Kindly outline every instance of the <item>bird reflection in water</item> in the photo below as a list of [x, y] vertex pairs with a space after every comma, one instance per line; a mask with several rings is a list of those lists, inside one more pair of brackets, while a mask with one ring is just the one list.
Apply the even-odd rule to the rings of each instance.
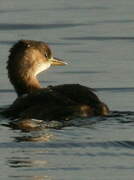
[[28, 134], [24, 133], [19, 134], [19, 135], [18, 137], [14, 137], [16, 142], [28, 142], [26, 141], [31, 142], [48, 142], [55, 139], [56, 138], [54, 134], [50, 132], [35, 131], [33, 131], [33, 134], [28, 132]]
[[32, 172], [33, 175], [26, 175], [29, 174], [29, 173], [26, 174], [26, 173], [22, 175], [18, 174], [17, 175], [18, 171], [17, 170], [15, 175], [11, 175], [10, 177], [14, 179], [18, 179], [25, 178], [28, 180], [49, 180], [53, 179], [49, 176], [41, 174], [43, 175], [34, 174], [36, 173], [35, 169], [43, 169], [47, 168], [48, 161], [46, 160], [30, 160], [30, 158], [28, 157], [13, 157], [8, 160], [8, 164], [10, 168], [20, 169], [24, 171], [26, 167], [27, 172], [29, 171]]
[[24, 178], [28, 180], [52, 180], [52, 178], [46, 175], [47, 176], [28, 176], [22, 175], [24, 176], [9, 176], [13, 179], [19, 179]]

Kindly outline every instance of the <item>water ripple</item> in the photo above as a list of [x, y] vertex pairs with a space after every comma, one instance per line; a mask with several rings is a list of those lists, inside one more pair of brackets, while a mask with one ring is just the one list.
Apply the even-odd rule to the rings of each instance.
[[[58, 45], [56, 46], [61, 45], [59, 46], [64, 45], [64, 46], [67, 45], [71, 45], [69, 46], [78, 45], [81, 43], [75, 43], [69, 42], [71, 43], [67, 42], [45, 42], [48, 43], [50, 45]], [[10, 45], [10, 46], [16, 43], [17, 41], [18, 40], [14, 41], [4, 41], [0, 40], [0, 44], [5, 45]]]
[[19, 143], [7, 142], [0, 143], [0, 149], [7, 148], [23, 148], [21, 149], [30, 148], [39, 148], [37, 149], [44, 148], [42, 149], [46, 148], [63, 149], [63, 147], [66, 148], [86, 148], [90, 147], [94, 148], [98, 147], [105, 148], [114, 148], [112, 147], [121, 148], [134, 149], [134, 141], [114, 141], [98, 142], [69, 142], [65, 141], [67, 142], [53, 142], [45, 143], [41, 143], [23, 142]]
[[0, 89], [0, 93], [14, 93], [16, 92], [12, 89]]
[[100, 73], [104, 73], [106, 71], [90, 71], [86, 70], [88, 71], [84, 70], [78, 70], [76, 71], [65, 71], [57, 72], [55, 73], [68, 74], [93, 74]]
[[83, 41], [88, 40], [99, 41], [103, 41], [116, 40], [124, 40], [122, 41], [127, 40], [132, 40], [133, 41], [134, 40], [134, 36], [128, 37], [130, 36], [84, 36], [82, 37], [65, 37], [61, 39], [68, 40], [85, 40]]
[[71, 23], [63, 23], [47, 24], [32, 24], [20, 23], [12, 24], [6, 23], [8, 24], [4, 23], [0, 23], [0, 30], [3, 30], [1, 31], [6, 30], [25, 30], [32, 29], [32, 30], [36, 29], [34, 30], [39, 29], [49, 29], [62, 28], [66, 28], [80, 26], [86, 25], [87, 24], [79, 23], [75, 23], [77, 24]]
[[111, 91], [114, 92], [112, 91], [118, 92], [116, 91], [123, 92], [134, 92], [134, 87], [109, 87], [107, 88], [96, 88], [97, 91]]

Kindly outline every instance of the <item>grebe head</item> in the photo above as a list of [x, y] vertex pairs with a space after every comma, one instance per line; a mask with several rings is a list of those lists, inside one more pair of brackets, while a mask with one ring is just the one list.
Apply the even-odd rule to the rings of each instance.
[[36, 77], [39, 73], [47, 69], [52, 65], [63, 65], [67, 64], [63, 61], [56, 58], [53, 58], [51, 50], [47, 44], [43, 42], [30, 40], [21, 40], [15, 44], [10, 50], [10, 53], [9, 58], [7, 63], [8, 75], [8, 76], [16, 91], [18, 95], [19, 96], [25, 93], [27, 93], [37, 89], [41, 87]]

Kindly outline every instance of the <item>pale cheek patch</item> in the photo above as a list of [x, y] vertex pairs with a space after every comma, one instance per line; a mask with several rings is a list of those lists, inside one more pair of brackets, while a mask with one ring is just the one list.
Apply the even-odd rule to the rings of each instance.
[[51, 64], [49, 63], [41, 63], [43, 64], [38, 64], [37, 67], [35, 74], [36, 75], [37, 75], [41, 72], [49, 68]]

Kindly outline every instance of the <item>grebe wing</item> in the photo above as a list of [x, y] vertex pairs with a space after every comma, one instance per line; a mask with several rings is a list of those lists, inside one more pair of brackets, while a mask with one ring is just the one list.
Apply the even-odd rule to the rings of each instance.
[[62, 84], [64, 85], [51, 86], [47, 87], [58, 93], [65, 96], [66, 97], [67, 97], [73, 101], [77, 103], [92, 105], [94, 105], [99, 102], [100, 102], [100, 101], [96, 94], [93, 92], [94, 90], [88, 87], [78, 84]]
[[[87, 109], [89, 115], [91, 112], [89, 111], [96, 111], [96, 114], [98, 113], [97, 111], [100, 111], [100, 106], [101, 102], [98, 98], [92, 91], [90, 88], [77, 84], [66, 84], [64, 85], [50, 86], [46, 88], [38, 90], [39, 91], [22, 96], [15, 101], [4, 113], [7, 116], [13, 119], [16, 118], [22, 117], [37, 118], [42, 119], [40, 118], [46, 119], [46, 118], [50, 119], [54, 117], [55, 118], [65, 117], [68, 114], [72, 115], [77, 113], [78, 115], [82, 106], [82, 109], [84, 104], [84, 110], [85, 109]], [[86, 104], [89, 108], [85, 107]]]
[[[54, 107], [59, 106], [63, 107], [64, 106], [75, 104], [72, 100], [67, 97], [65, 97], [55, 91], [55, 92], [49, 88], [43, 88], [38, 90], [37, 91], [32, 93], [26, 94], [17, 98], [10, 107], [3, 111], [2, 114], [13, 119], [16, 118], [17, 118], [22, 114], [28, 110], [33, 109], [37, 111], [35, 111], [38, 115], [38, 111], [35, 109], [39, 109], [39, 106], [41, 110], [39, 111], [44, 111], [47, 109], [51, 109]], [[34, 115], [34, 110], [33, 113]]]

